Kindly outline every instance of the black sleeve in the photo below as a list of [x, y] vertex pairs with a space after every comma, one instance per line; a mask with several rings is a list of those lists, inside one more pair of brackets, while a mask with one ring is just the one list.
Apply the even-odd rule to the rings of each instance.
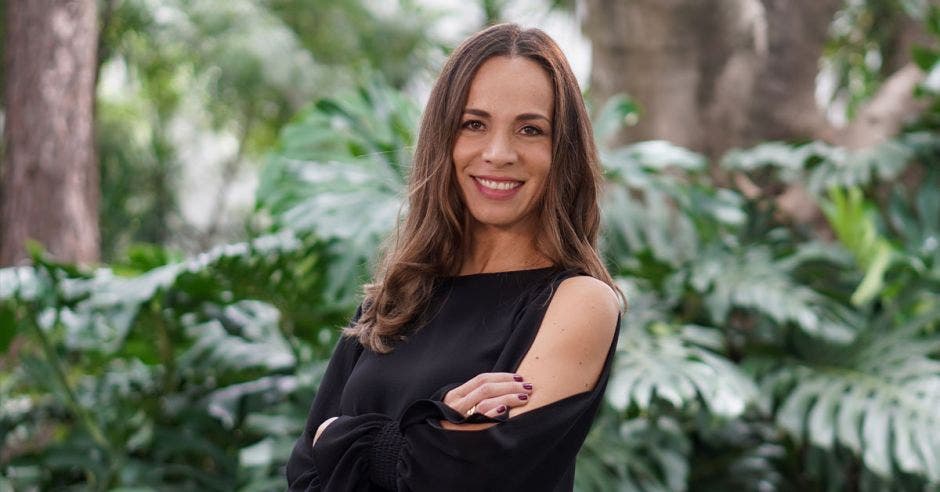
[[[362, 346], [356, 340], [342, 335], [333, 352], [310, 409], [303, 433], [296, 442], [286, 467], [286, 472], [290, 491], [321, 491], [317, 469], [313, 466], [312, 443], [317, 429], [323, 421], [340, 413], [340, 399], [346, 382], [362, 351]], [[361, 305], [353, 317], [351, 323], [355, 323], [361, 315]]]
[[[396, 490], [400, 491], [527, 490], [553, 490], [566, 475], [589, 430], [601, 402], [609, 375], [619, 329], [620, 318], [601, 374], [594, 388], [508, 419], [496, 420], [479, 415], [466, 419], [441, 401], [445, 393], [457, 384], [439, 390], [432, 398], [413, 402], [398, 419], [376, 413], [340, 417], [328, 426], [312, 449], [313, 468], [319, 471], [319, 484], [308, 490], [343, 491]], [[458, 431], [440, 427], [439, 419], [456, 423], [475, 422], [499, 422], [494, 426], [478, 431]]]

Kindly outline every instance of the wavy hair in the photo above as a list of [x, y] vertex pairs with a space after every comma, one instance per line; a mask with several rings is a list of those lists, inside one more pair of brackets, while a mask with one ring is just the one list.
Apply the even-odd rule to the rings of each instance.
[[470, 213], [461, 200], [452, 159], [452, 153], [471, 83], [480, 66], [494, 56], [524, 57], [538, 63], [548, 74], [553, 86], [555, 122], [552, 133], [552, 158], [545, 189], [537, 206], [539, 235], [535, 246], [558, 267], [578, 269], [606, 283], [619, 293], [598, 254], [596, 246], [600, 217], [598, 194], [602, 182], [591, 125], [578, 84], [562, 51], [548, 35], [537, 29], [523, 29], [515, 24], [499, 24], [478, 32], [460, 44], [448, 59], [432, 90], [422, 118], [409, 181], [407, 213], [385, 251], [376, 269], [373, 282], [364, 286], [364, 298], [361, 315], [353, 325], [344, 329], [344, 335], [357, 337], [361, 344], [378, 353], [391, 353], [393, 341], [403, 339], [408, 326], [421, 320], [427, 313], [436, 282], [443, 276], [456, 275], [469, 251]]

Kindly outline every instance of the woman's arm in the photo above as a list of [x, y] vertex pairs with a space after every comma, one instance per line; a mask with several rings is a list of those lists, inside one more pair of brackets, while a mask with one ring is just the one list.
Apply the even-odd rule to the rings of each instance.
[[[611, 288], [595, 278], [584, 276], [568, 278], [559, 284], [557, 292], [548, 308], [535, 340], [521, 363], [518, 372], [537, 390], [530, 394], [526, 405], [508, 409], [510, 417], [534, 410], [572, 395], [589, 390], [594, 387], [603, 368], [607, 352], [610, 346], [620, 308], [616, 296]], [[441, 426], [448, 429], [470, 431], [484, 429], [496, 423], [456, 424], [443, 420]], [[445, 402], [459, 411], [461, 406], [452, 404], [445, 396]]]
[[[534, 490], [557, 482], [580, 447], [598, 407], [605, 387], [619, 323], [619, 306], [611, 289], [597, 279], [577, 276], [560, 283], [534, 340], [517, 371], [535, 386], [531, 403], [513, 410], [511, 418], [499, 423], [466, 423], [462, 415], [452, 409], [435, 407], [427, 399], [416, 403], [397, 421], [380, 414], [340, 417], [326, 427], [314, 450], [314, 459], [323, 476], [325, 490], [368, 490], [368, 479], [388, 489], [407, 490], [507, 490], [515, 486]], [[448, 424], [439, 424], [442, 417]]]
[[[362, 351], [362, 347], [356, 340], [342, 336], [334, 349], [326, 370], [321, 380], [307, 418], [303, 432], [296, 442], [286, 467], [286, 472], [290, 490], [319, 490], [319, 475], [314, 466], [311, 452], [313, 440], [319, 433], [319, 429], [325, 428], [324, 423], [329, 417], [339, 413], [341, 395], [346, 382]], [[350, 324], [357, 322], [361, 312], [361, 305], [354, 315]]]

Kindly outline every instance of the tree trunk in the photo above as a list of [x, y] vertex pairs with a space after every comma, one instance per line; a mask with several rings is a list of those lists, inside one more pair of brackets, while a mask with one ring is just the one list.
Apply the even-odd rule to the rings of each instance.
[[[622, 132], [617, 143], [661, 138], [705, 154], [716, 164], [727, 151], [773, 140], [794, 141], [821, 140], [853, 150], [874, 146], [896, 135], [906, 118], [921, 113], [927, 104], [914, 98], [914, 87], [924, 79], [924, 73], [910, 63], [910, 45], [927, 37], [910, 29], [910, 19], [899, 17], [892, 25], [899, 30], [884, 68], [891, 71], [878, 91], [845, 128], [834, 128], [826, 119], [815, 98], [819, 64], [834, 15], [843, 7], [844, 0], [584, 0], [583, 30], [593, 43], [592, 92], [598, 105], [616, 93], [627, 93], [641, 108], [639, 124]], [[825, 236], [826, 223], [810, 194], [797, 183], [778, 195], [778, 190], [759, 190], [743, 176], [729, 176], [749, 196], [769, 191], [781, 212], [795, 222], [810, 223]], [[729, 178], [714, 165], [713, 176], [723, 182]]]
[[592, 90], [600, 103], [615, 93], [625, 92], [640, 104], [642, 112], [639, 125], [625, 131], [621, 138], [626, 141], [665, 139], [716, 158], [733, 147], [748, 146], [764, 140], [831, 138], [832, 132], [814, 98], [819, 61], [832, 17], [841, 5], [841, 0], [635, 0], [585, 0], [584, 32], [593, 40]]
[[27, 239], [36, 239], [57, 260], [86, 264], [99, 260], [98, 205], [99, 199], [99, 179], [94, 146], [94, 125], [93, 120], [97, 40], [96, 0], [7, 0], [7, 11], [5, 72], [7, 76], [5, 91], [6, 120], [4, 133], [5, 161], [0, 172], [0, 265], [22, 264], [27, 257], [24, 246]]

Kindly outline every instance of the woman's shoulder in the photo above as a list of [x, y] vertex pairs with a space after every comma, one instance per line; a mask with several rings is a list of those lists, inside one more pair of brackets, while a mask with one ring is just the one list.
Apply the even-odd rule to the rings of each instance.
[[601, 280], [585, 275], [577, 275], [562, 279], [550, 303], [540, 326], [538, 336], [543, 339], [544, 346], [557, 349], [556, 353], [570, 356], [571, 360], [580, 363], [584, 361], [604, 361], [615, 339], [619, 327], [620, 313], [620, 305], [614, 290]]
[[594, 277], [584, 274], [576, 274], [565, 278], [559, 283], [550, 306], [550, 312], [546, 314], [565, 319], [579, 317], [579, 325], [613, 326], [620, 313], [621, 308], [619, 300], [614, 290], [606, 283]]
[[611, 286], [599, 279], [581, 272], [577, 272], [564, 277], [560, 282], [556, 296], [567, 300], [578, 301], [597, 301], [612, 307], [615, 311], [619, 311], [619, 302], [618, 297]]

